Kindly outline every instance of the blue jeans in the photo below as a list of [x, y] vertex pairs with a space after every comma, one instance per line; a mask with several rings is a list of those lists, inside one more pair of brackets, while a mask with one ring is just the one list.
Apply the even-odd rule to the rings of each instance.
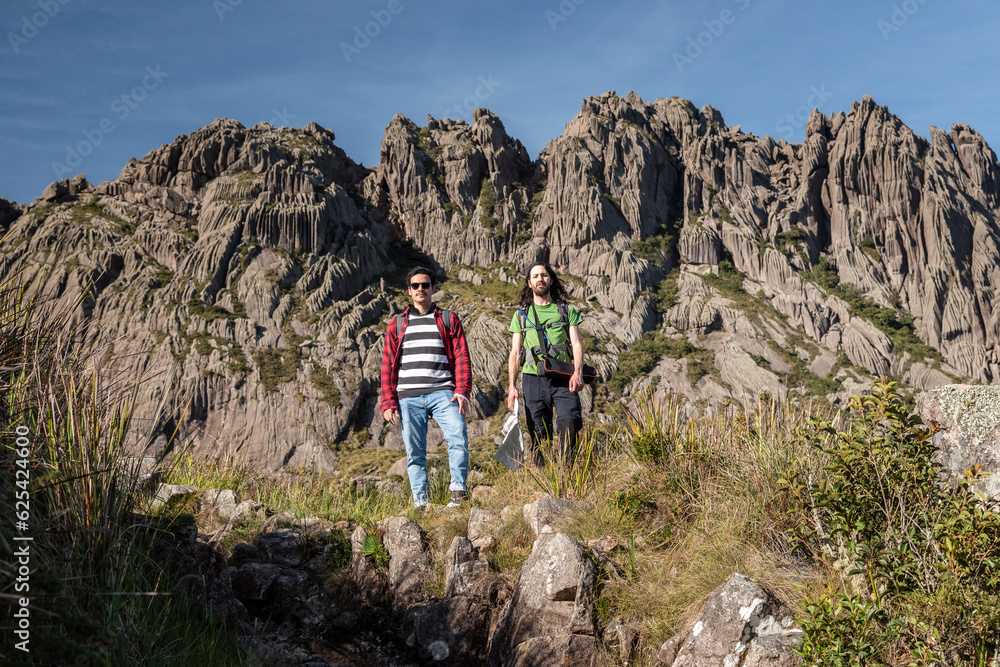
[[433, 417], [441, 429], [447, 442], [451, 480], [449, 490], [466, 490], [469, 457], [466, 419], [459, 413], [458, 400], [452, 401], [454, 391], [443, 390], [420, 396], [400, 399], [400, 414], [403, 439], [407, 455], [407, 470], [414, 502], [418, 506], [427, 505], [429, 488], [426, 458], [426, 439], [429, 417]]

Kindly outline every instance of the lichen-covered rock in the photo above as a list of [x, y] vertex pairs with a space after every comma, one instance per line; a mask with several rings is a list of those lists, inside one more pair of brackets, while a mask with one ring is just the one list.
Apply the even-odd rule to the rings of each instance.
[[941, 430], [933, 435], [933, 443], [938, 449], [935, 457], [952, 476], [958, 477], [972, 466], [982, 465], [984, 472], [990, 473], [980, 484], [980, 490], [994, 497], [1000, 494], [1000, 429], [1000, 386], [948, 385], [920, 394], [917, 399], [917, 413], [926, 424], [936, 423]]
[[730, 579], [712, 593], [690, 632], [678, 641], [676, 655], [672, 662], [665, 662], [672, 651], [670, 647], [662, 647], [660, 662], [666, 667], [729, 667], [733, 665], [776, 665], [792, 667], [800, 662], [791, 649], [801, 641], [801, 631], [794, 627], [792, 612], [771, 593], [737, 572]]

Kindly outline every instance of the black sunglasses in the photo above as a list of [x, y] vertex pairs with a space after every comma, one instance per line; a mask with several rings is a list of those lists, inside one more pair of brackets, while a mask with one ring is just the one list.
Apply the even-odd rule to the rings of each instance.
[[421, 288], [426, 289], [430, 289], [433, 283], [427, 282], [410, 282], [410, 288], [415, 290]]

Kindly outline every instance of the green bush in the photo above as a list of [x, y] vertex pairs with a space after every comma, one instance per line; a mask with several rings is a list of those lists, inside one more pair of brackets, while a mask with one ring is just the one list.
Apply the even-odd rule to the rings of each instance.
[[322, 400], [332, 407], [337, 408], [341, 406], [341, 399], [339, 390], [336, 386], [330, 373], [326, 369], [317, 366], [312, 369], [309, 375], [312, 386], [321, 392], [323, 396]]
[[[919, 661], [908, 664], [984, 664], [996, 652], [996, 629], [1000, 623], [1000, 504], [972, 489], [984, 477], [978, 466], [966, 471], [962, 479], [950, 480], [934, 458], [933, 432], [905, 410], [901, 396], [894, 391], [895, 383], [881, 381], [864, 397], [852, 396], [849, 402], [850, 414], [836, 430], [829, 422], [813, 421], [799, 434], [816, 455], [796, 462], [783, 486], [797, 502], [794, 512], [811, 511], [813, 525], [792, 529], [792, 541], [817, 561], [846, 570], [841, 589], [830, 591], [807, 606], [803, 626], [806, 638], [800, 654], [813, 664], [897, 664], [903, 654]], [[809, 461], [826, 459], [821, 469]]]
[[253, 353], [253, 357], [260, 373], [261, 381], [267, 391], [276, 391], [279, 384], [292, 381], [296, 378], [301, 358], [297, 347], [290, 348], [271, 348], [263, 350], [258, 350]]

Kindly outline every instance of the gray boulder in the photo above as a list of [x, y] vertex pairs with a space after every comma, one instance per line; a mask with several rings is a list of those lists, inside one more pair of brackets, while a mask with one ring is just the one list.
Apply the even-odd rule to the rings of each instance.
[[0, 232], [5, 232], [13, 222], [17, 220], [22, 213], [21, 209], [10, 201], [0, 197]]
[[475, 595], [475, 583], [490, 570], [487, 562], [480, 558], [477, 550], [469, 539], [461, 536], [455, 536], [445, 555], [445, 597], [452, 597], [462, 595], [471, 597]]
[[925, 423], [936, 422], [941, 430], [933, 436], [933, 442], [938, 448], [937, 459], [953, 476], [957, 477], [974, 465], [982, 465], [985, 471], [991, 473], [980, 485], [980, 490], [995, 498], [1000, 492], [1000, 477], [996, 473], [1000, 472], [1000, 386], [950, 385], [933, 389], [918, 396], [917, 403], [917, 412]]
[[268, 561], [284, 567], [300, 567], [305, 561], [305, 554], [309, 547], [308, 537], [303, 536], [301, 531], [293, 529], [280, 529], [263, 535], [259, 538], [258, 547], [264, 558]]
[[525, 505], [523, 509], [524, 518], [528, 522], [533, 534], [538, 537], [545, 526], [560, 527], [561, 523], [567, 520], [579, 506], [577, 502], [568, 500], [549, 497], [545, 497]]
[[184, 485], [160, 484], [152, 501], [150, 509], [155, 511], [161, 508], [172, 500], [178, 498], [199, 492], [196, 487]]
[[496, 541], [495, 534], [499, 521], [497, 515], [487, 510], [477, 507], [473, 507], [470, 512], [467, 528], [467, 537], [471, 542], [473, 547], [482, 551], [489, 549]]
[[242, 601], [262, 601], [270, 598], [272, 586], [283, 570], [277, 565], [251, 562], [244, 564], [237, 568], [229, 568], [225, 571], [231, 583], [232, 589], [236, 597]]
[[404, 608], [414, 603], [423, 601], [425, 597], [424, 584], [430, 573], [430, 560], [426, 550], [426, 538], [418, 523], [404, 517], [390, 517], [379, 523], [384, 532], [383, 543], [389, 554], [389, 585], [394, 597], [394, 605], [398, 608]]
[[676, 642], [676, 658], [668, 662], [673, 647], [665, 645], [661, 649], [659, 663], [665, 667], [729, 667], [737, 664], [746, 667], [774, 666], [779, 667], [792, 667], [799, 664], [799, 657], [791, 650], [801, 642], [801, 630], [794, 628], [791, 610], [771, 593], [740, 574], [734, 573], [730, 579], [711, 594], [705, 608], [688, 634]]
[[45, 202], [58, 202], [73, 198], [78, 194], [90, 188], [91, 186], [82, 173], [68, 179], [63, 179], [50, 183], [43, 192], [41, 200]]
[[510, 602], [493, 633], [488, 664], [494, 667], [517, 665], [537, 665], [588, 664], [596, 648], [593, 600], [597, 570], [576, 540], [565, 534], [544, 533], [536, 542], [531, 554], [524, 565]]
[[216, 515], [225, 521], [229, 521], [236, 517], [238, 512], [239, 502], [238, 496], [234, 491], [227, 489], [222, 490], [216, 489], [208, 489], [201, 493], [200, 497], [201, 507], [201, 511]]

